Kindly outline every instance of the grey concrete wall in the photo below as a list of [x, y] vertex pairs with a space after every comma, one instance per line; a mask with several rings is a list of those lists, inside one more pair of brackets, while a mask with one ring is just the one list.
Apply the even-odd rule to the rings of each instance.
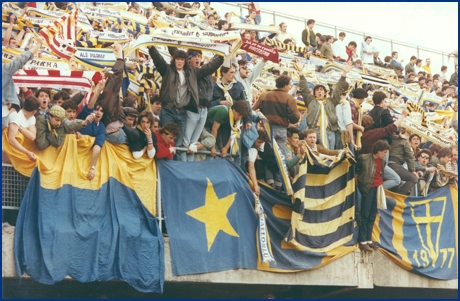
[[[194, 275], [176, 276], [172, 274], [169, 239], [165, 237], [165, 281], [174, 283], [185, 282], [239, 284], [301, 285], [314, 286], [346, 286], [367, 289], [371, 288], [375, 285], [385, 287], [426, 288], [451, 289], [458, 289], [457, 280], [443, 281], [422, 277], [401, 268], [378, 251], [371, 253], [363, 253], [358, 250], [331, 263], [314, 270], [291, 273], [278, 273], [241, 269]], [[3, 227], [2, 232], [2, 278], [13, 278], [18, 277], [15, 269], [13, 249], [14, 233], [14, 227]]]

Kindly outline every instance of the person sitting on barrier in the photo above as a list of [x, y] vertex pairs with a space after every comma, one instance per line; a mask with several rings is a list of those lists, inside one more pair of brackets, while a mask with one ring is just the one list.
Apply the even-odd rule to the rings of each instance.
[[[395, 122], [390, 124], [383, 128], [374, 128], [374, 121], [371, 116], [367, 115], [362, 117], [362, 125], [365, 130], [363, 134], [361, 139], [362, 143], [362, 147], [359, 151], [359, 154], [366, 154], [370, 153], [374, 144], [379, 140], [384, 139], [388, 139], [397, 130], [400, 125], [402, 121], [408, 114], [408, 110], [403, 110], [399, 118]], [[401, 181], [401, 179], [397, 173], [392, 170], [389, 166], [385, 166], [385, 172], [386, 176], [384, 179], [383, 187], [386, 189], [390, 189], [399, 185]]]
[[[240, 130], [241, 120], [249, 115], [249, 107], [245, 99], [234, 101], [232, 106], [221, 105], [213, 107], [209, 110], [207, 116], [208, 118], [206, 128], [216, 139], [216, 143], [211, 148], [211, 157], [215, 157], [217, 154], [217, 150], [220, 150], [222, 158], [225, 158], [230, 150], [238, 144], [236, 140], [240, 134]], [[234, 141], [232, 146], [232, 140]]]
[[[395, 171], [404, 183], [396, 192], [405, 195], [410, 195], [413, 187], [417, 184], [418, 178], [415, 168], [414, 163], [414, 154], [409, 143], [405, 137], [400, 137], [399, 131], [396, 131], [393, 135], [391, 146], [389, 153], [389, 157], [388, 166]], [[402, 166], [405, 162], [407, 165], [407, 169]]]
[[172, 122], [167, 122], [159, 131], [155, 133], [157, 140], [157, 144], [158, 148], [156, 154], [156, 159], [161, 159], [172, 160], [176, 152], [175, 143], [174, 139], [180, 135], [180, 128], [176, 123]]
[[[33, 141], [36, 139], [36, 135], [37, 131], [35, 124], [36, 124], [36, 118], [34, 117], [40, 105], [38, 99], [34, 96], [29, 96], [25, 99], [23, 108], [19, 112], [13, 111], [9, 114], [8, 139], [10, 145], [26, 155], [32, 161], [36, 160], [35, 154], [22, 146], [16, 138], [18, 132], [22, 134], [25, 138]], [[2, 153], [7, 157], [6, 153]]]
[[43, 150], [51, 146], [58, 148], [62, 145], [65, 139], [65, 135], [79, 130], [83, 127], [92, 122], [94, 118], [93, 114], [88, 115], [85, 120], [75, 120], [67, 122], [63, 122], [66, 118], [66, 111], [61, 107], [54, 104], [46, 115], [39, 115], [36, 119], [36, 126], [37, 132], [35, 142], [36, 147], [40, 150]]
[[379, 248], [372, 240], [372, 232], [377, 213], [377, 206], [379, 194], [377, 192], [379, 186], [383, 184], [384, 168], [386, 164], [385, 159], [387, 153], [391, 148], [389, 144], [382, 140], [378, 140], [373, 146], [372, 153], [359, 155], [356, 170], [358, 177], [357, 184], [362, 196], [361, 201], [361, 208], [360, 213], [361, 219], [359, 227], [359, 234], [358, 236], [359, 246], [361, 250], [371, 252]]
[[127, 136], [128, 140], [128, 144], [134, 158], [134, 159], [138, 159], [142, 157], [145, 152], [147, 152], [148, 157], [152, 159], [155, 155], [157, 146], [157, 139], [156, 135], [153, 135], [151, 129], [151, 125], [154, 122], [153, 117], [150, 111], [145, 110], [141, 112], [138, 118], [139, 122], [136, 127], [135, 121], [138, 114], [134, 108], [127, 107], [124, 108], [125, 118], [125, 125], [122, 127]]
[[317, 131], [314, 129], [308, 129], [304, 131], [304, 138], [310, 150], [314, 155], [318, 156], [322, 159], [329, 160], [335, 160], [336, 156], [339, 152], [339, 150], [330, 150], [326, 148], [320, 144], [317, 144]]
[[253, 147], [248, 150], [249, 155], [247, 163], [247, 167], [250, 178], [254, 185], [253, 189], [256, 194], [261, 192], [257, 183], [257, 179], [265, 181], [269, 185], [276, 190], [281, 191], [282, 187], [280, 172], [273, 149], [269, 142], [269, 138], [264, 129], [258, 129], [258, 137], [253, 146]]
[[430, 175], [436, 171], [436, 167], [435, 167], [430, 164], [429, 164], [431, 157], [431, 152], [427, 149], [422, 149], [416, 154], [415, 169], [419, 177], [418, 185], [418, 189], [419, 195], [425, 195], [425, 189], [430, 176]]

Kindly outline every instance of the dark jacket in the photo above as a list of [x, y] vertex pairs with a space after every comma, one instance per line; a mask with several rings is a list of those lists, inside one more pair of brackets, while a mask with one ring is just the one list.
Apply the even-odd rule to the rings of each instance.
[[[246, 99], [244, 87], [241, 83], [237, 81], [237, 82], [233, 84], [232, 88], [228, 91], [234, 103], [237, 101], [243, 100], [246, 101]], [[212, 100], [210, 104], [209, 108], [219, 105], [221, 100], [226, 100], [225, 95], [222, 89], [215, 83], [213, 83], [213, 89]], [[251, 108], [250, 107], [248, 113], [250, 117], [246, 117], [242, 120], [244, 124], [250, 123], [252, 115]]]
[[124, 66], [125, 63], [123, 59], [117, 59], [117, 60], [113, 68], [113, 75], [109, 81], [106, 84], [102, 94], [98, 98], [98, 103], [100, 100], [102, 106], [104, 110], [104, 114], [102, 119], [102, 123], [106, 126], [112, 122], [117, 121], [124, 122], [125, 117], [124, 113], [122, 109], [122, 102], [120, 96], [120, 90], [122, 85]]
[[408, 171], [413, 172], [415, 171], [414, 162], [415, 161], [414, 154], [411, 147], [409, 143], [406, 139], [400, 138], [399, 135], [393, 135], [392, 143], [391, 144], [391, 148], [389, 151], [389, 161], [392, 161], [400, 165], [407, 163], [407, 167]]
[[310, 46], [315, 47], [317, 46], [316, 37], [315, 33], [311, 29], [307, 27], [302, 32], [302, 41], [305, 45], [306, 46]]
[[[240, 100], [246, 100], [245, 92], [244, 87], [240, 82], [236, 81], [237, 82], [232, 85], [232, 88], [228, 90], [228, 91], [234, 102]], [[221, 100], [226, 100], [224, 92], [217, 84], [218, 83], [213, 83], [213, 87], [212, 100], [209, 107], [213, 107], [219, 105]]]
[[[147, 141], [145, 133], [137, 127], [133, 128], [126, 125], [124, 125], [123, 128], [128, 140], [128, 145], [131, 152], [141, 151], [142, 149], [148, 145], [148, 141]], [[152, 135], [153, 145], [156, 151], [158, 150], [157, 142], [157, 138], [154, 132]]]
[[393, 119], [391, 115], [388, 110], [378, 106], [374, 106], [372, 110], [370, 111], [369, 111], [368, 115], [372, 117], [374, 122], [374, 128], [382, 128], [389, 125], [393, 123]]
[[383, 128], [379, 128], [375, 129], [365, 130], [361, 138], [362, 143], [362, 147], [359, 151], [360, 154], [366, 154], [371, 153], [373, 149], [373, 145], [379, 140], [386, 138], [390, 138], [397, 129], [397, 126], [393, 123]]
[[62, 145], [65, 139], [65, 135], [79, 130], [83, 127], [82, 122], [84, 120], [76, 120], [66, 123], [62, 122], [60, 127], [52, 131], [48, 125], [49, 122], [48, 115], [39, 115], [36, 119], [36, 124], [37, 132], [36, 136], [35, 143], [38, 149], [43, 150], [51, 146], [58, 148]]
[[280, 89], [275, 89], [275, 90], [264, 93], [260, 96], [256, 103], [253, 107], [253, 110], [261, 109], [260, 110], [272, 125], [277, 125], [287, 127], [289, 126], [289, 123], [297, 123], [300, 118], [300, 113], [297, 107], [297, 104], [295, 99], [285, 91]]
[[[198, 89], [199, 103], [198, 105], [202, 107], [209, 107], [212, 100], [213, 92], [213, 84], [212, 75], [210, 74], [203, 77], [197, 79]], [[185, 109], [193, 112], [198, 113], [197, 107], [195, 102], [189, 102], [189, 105], [186, 106]], [[171, 55], [179, 48], [176, 47], [168, 47], [168, 50]]]
[[[366, 193], [370, 190], [375, 174], [376, 170], [376, 166], [373, 154], [370, 153], [368, 154], [359, 155], [357, 164], [356, 171], [358, 175], [358, 187], [362, 192]], [[381, 159], [382, 167], [382, 173], [381, 175], [383, 180], [384, 174], [384, 168], [386, 164], [385, 160]]]
[[384, 61], [383, 63], [382, 61], [379, 57], [375, 58], [374, 56], [373, 61], [374, 59], [374, 65], [382, 67], [385, 67]]
[[[163, 108], [170, 109], [174, 107], [176, 99], [176, 94], [180, 79], [174, 64], [168, 64], [154, 46], [149, 49], [149, 53], [154, 63], [156, 68], [162, 77], [162, 83], [160, 93], [160, 98]], [[204, 65], [200, 68], [192, 67], [187, 64], [184, 65], [184, 69], [187, 86], [191, 95], [191, 99], [195, 103], [194, 106], [199, 106], [199, 92], [197, 80], [206, 76], [211, 75], [223, 64], [223, 57], [215, 55], [210, 62]], [[194, 105], [187, 105], [186, 109], [190, 109]]]

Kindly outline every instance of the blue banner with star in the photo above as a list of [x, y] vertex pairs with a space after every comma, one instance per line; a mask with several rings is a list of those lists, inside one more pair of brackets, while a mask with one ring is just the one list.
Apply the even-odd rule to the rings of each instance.
[[248, 185], [246, 176], [238, 166], [226, 159], [218, 159], [199, 162], [158, 161], [159, 174], [161, 183], [161, 195], [167, 232], [169, 236], [173, 274], [177, 276], [242, 268], [251, 269], [257, 269], [256, 231], [258, 223], [258, 218], [254, 210], [254, 196]]
[[379, 211], [373, 230], [373, 240], [381, 246], [379, 250], [402, 268], [426, 277], [444, 280], [457, 279], [458, 243], [458, 222], [457, 218], [458, 212], [458, 188], [453, 185], [447, 185], [429, 194], [425, 197], [409, 197], [386, 191], [387, 209]]

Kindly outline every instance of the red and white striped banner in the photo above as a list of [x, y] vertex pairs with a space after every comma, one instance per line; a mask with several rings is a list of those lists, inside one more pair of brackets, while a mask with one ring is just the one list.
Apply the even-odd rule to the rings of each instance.
[[64, 88], [80, 90], [87, 92], [84, 100], [85, 105], [89, 100], [92, 87], [92, 82], [97, 83], [102, 79], [102, 75], [100, 72], [90, 71], [68, 71], [54, 70], [38, 69], [36, 70], [20, 70], [13, 75], [14, 84], [18, 87], [26, 87], [33, 88], [31, 87], [47, 88], [62, 89]]
[[76, 46], [76, 27], [77, 23], [78, 9], [74, 9], [70, 14], [60, 17], [60, 18], [39, 31], [39, 34], [44, 37], [48, 45], [53, 52], [58, 56], [66, 60], [70, 60], [72, 55], [77, 51]]

